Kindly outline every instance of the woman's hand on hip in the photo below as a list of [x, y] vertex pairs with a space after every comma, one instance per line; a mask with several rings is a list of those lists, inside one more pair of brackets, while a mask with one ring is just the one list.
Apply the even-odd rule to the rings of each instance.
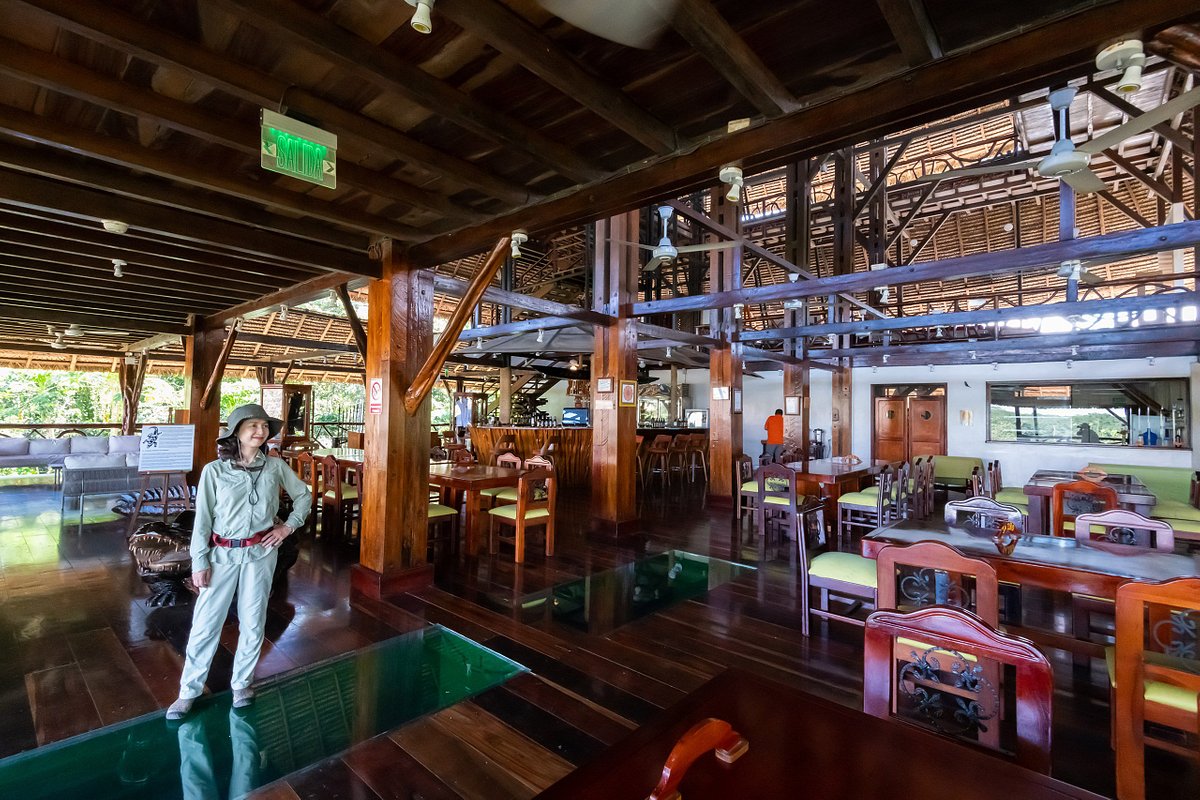
[[280, 524], [271, 529], [263, 538], [263, 544], [273, 547], [278, 547], [294, 531], [287, 524]]
[[197, 589], [210, 587], [211, 583], [211, 569], [205, 569], [203, 570], [192, 573], [192, 580]]

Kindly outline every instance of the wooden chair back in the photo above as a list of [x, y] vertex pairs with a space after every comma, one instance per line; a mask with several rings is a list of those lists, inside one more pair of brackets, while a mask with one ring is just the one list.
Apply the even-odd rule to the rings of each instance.
[[476, 459], [474, 455], [467, 447], [461, 445], [450, 450], [451, 460], [454, 465], [471, 465], [476, 463]]
[[348, 501], [344, 496], [345, 475], [342, 467], [335, 455], [328, 455], [318, 460], [321, 466], [321, 475], [325, 492], [333, 491], [336, 505], [341, 506], [347, 503], [354, 503], [358, 500], [351, 497]]
[[[934, 606], [907, 613], [885, 610], [874, 611], [865, 624], [864, 711], [873, 716], [919, 725], [959, 741], [997, 751], [1023, 766], [1046, 775], [1050, 773], [1053, 675], [1049, 660], [1027, 639], [1001, 633], [978, 616], [954, 607]], [[1014, 747], [1011, 752], [1001, 748], [1000, 726], [1015, 726]], [[1001, 664], [1012, 668], [1016, 686], [1000, 685]]]
[[965, 527], [980, 531], [995, 531], [1001, 522], [1011, 522], [1016, 528], [1017, 532], [1023, 532], [1023, 516], [1021, 510], [1015, 506], [1000, 503], [987, 497], [973, 497], [960, 501], [947, 501], [944, 510], [944, 519], [947, 525]]
[[522, 459], [515, 454], [510, 452], [505, 452], [496, 456], [496, 466], [507, 468], [522, 469], [524, 466]]
[[[1156, 583], [1128, 582], [1119, 586], [1116, 595], [1116, 633], [1113, 718], [1117, 773], [1117, 796], [1123, 800], [1142, 800], [1145, 796], [1145, 746], [1149, 744], [1194, 758], [1198, 755], [1195, 750], [1181, 747], [1177, 735], [1182, 732], [1195, 736], [1200, 725], [1200, 715], [1194, 705], [1186, 710], [1153, 700], [1162, 693], [1153, 693], [1147, 701], [1147, 683], [1179, 687], [1195, 696], [1200, 693], [1200, 639], [1200, 578], [1190, 577]], [[1168, 737], [1145, 726], [1145, 722], [1176, 729], [1176, 738]]]
[[978, 467], [974, 467], [971, 474], [968, 479], [967, 490], [967, 497], [989, 497], [986, 486], [985, 476]]
[[876, 558], [877, 580], [877, 608], [905, 611], [932, 605], [952, 606], [973, 612], [995, 628], [999, 623], [998, 580], [994, 568], [982, 560], [969, 558], [950, 546], [934, 541], [925, 541], [906, 546], [888, 545], [881, 550]]
[[896, 471], [893, 465], [889, 464], [882, 467], [875, 477], [878, 490], [877, 499], [877, 525], [882, 526], [890, 520], [893, 503], [892, 492], [896, 482]]
[[1001, 464], [999, 460], [995, 460], [987, 463], [987, 473], [986, 488], [988, 496], [993, 498], [1004, 488], [1002, 479]]
[[927, 519], [934, 513], [935, 495], [933, 463], [932, 458], [923, 459], [918, 458], [914, 464], [913, 472], [914, 488], [913, 497], [915, 515], [921, 519]]
[[304, 451], [294, 456], [295, 469], [300, 479], [311, 487], [312, 505], [313, 509], [317, 508], [319, 499], [322, 493], [321, 482], [323, 467], [310, 451]]
[[524, 467], [528, 469], [543, 469], [554, 473], [554, 467], [553, 463], [549, 457], [542, 455], [535, 455], [525, 460]]
[[896, 469], [892, 502], [893, 506], [892, 519], [906, 518], [912, 515], [912, 493], [913, 489], [912, 478], [912, 467], [910, 463], [904, 461]]
[[1083, 479], [1055, 484], [1052, 490], [1051, 508], [1052, 520], [1052, 534], [1058, 536], [1067, 536], [1063, 525], [1069, 521], [1073, 522], [1076, 516], [1082, 513], [1095, 513], [1116, 509], [1118, 502], [1116, 491], [1112, 487]]
[[524, 519], [526, 512], [542, 508], [546, 508], [553, 514], [556, 498], [556, 481], [552, 471], [542, 467], [528, 470], [520, 477], [518, 487], [518, 497], [516, 519]]
[[360, 431], [349, 431], [347, 434], [347, 447], [354, 449], [364, 449], [365, 433]]
[[1099, 545], [1121, 552], [1131, 549], [1149, 549], [1170, 552], [1174, 549], [1175, 537], [1171, 525], [1165, 521], [1148, 518], [1129, 510], [1117, 509], [1096, 514], [1079, 514], [1075, 520], [1075, 538], [1080, 544]]
[[660, 434], [655, 436], [647, 452], [651, 454], [665, 454], [670, 451], [673, 437], [666, 434]]
[[[758, 484], [757, 497], [758, 506], [757, 511], [760, 532], [762, 529], [762, 517], [766, 511], [775, 511], [795, 515], [797, 495], [795, 471], [781, 464], [770, 463], [759, 467], [753, 475]], [[786, 502], [773, 501], [768, 507], [766, 504], [769, 498], [777, 498]]]

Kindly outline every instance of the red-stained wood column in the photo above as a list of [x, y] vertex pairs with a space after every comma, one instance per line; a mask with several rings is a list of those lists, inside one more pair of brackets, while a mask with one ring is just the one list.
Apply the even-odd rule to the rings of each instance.
[[206, 407], [201, 402], [207, 386], [220, 361], [220, 357], [226, 334], [224, 327], [197, 331], [194, 335], [184, 337], [185, 354], [184, 373], [185, 378], [184, 395], [188, 402], [188, 422], [195, 425], [193, 468], [188, 477], [190, 484], [197, 485], [202, 466], [216, 458], [216, 440], [221, 428], [219, 379]]
[[[366, 368], [368, 400], [365, 418], [365, 447], [361, 510], [360, 563], [352, 569], [352, 594], [379, 599], [432, 584], [432, 566], [426, 562], [430, 417], [431, 401], [427, 396], [415, 414], [408, 414], [403, 403], [405, 391], [432, 349], [433, 291], [432, 270], [411, 270], [389, 240], [381, 244], [381, 279], [370, 281]], [[371, 412], [371, 383], [376, 379], [382, 380], [382, 410]]]
[[[722, 341], [722, 345], [710, 350], [709, 458], [710, 476], [708, 489], [710, 497], [719, 502], [731, 502], [735, 494], [735, 457], [742, 452], [743, 423], [740, 408], [735, 413], [734, 404], [742, 389], [742, 359], [734, 351], [734, 340], [741, 323], [736, 307], [712, 310], [711, 333]], [[717, 292], [741, 288], [742, 266], [741, 248], [715, 251], [711, 254], [710, 291]], [[717, 223], [741, 235], [740, 206], [727, 200], [722, 189], [713, 193], [713, 216]], [[760, 453], [750, 453], [753, 459]]]
[[[616, 318], [611, 324], [595, 326], [595, 348], [591, 365], [592, 413], [592, 515], [598, 530], [618, 535], [633, 527], [637, 519], [636, 502], [636, 434], [637, 418], [636, 389], [633, 405], [621, 405], [621, 381], [633, 381], [636, 388], [637, 370], [637, 336], [631, 312], [638, 283], [638, 264], [633, 247], [623, 242], [638, 242], [638, 214], [631, 212], [596, 222], [594, 270], [594, 309]], [[598, 378], [611, 378], [613, 391], [601, 393], [597, 389]]]

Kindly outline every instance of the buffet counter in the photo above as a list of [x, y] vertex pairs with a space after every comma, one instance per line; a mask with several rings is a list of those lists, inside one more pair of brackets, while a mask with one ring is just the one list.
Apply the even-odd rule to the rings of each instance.
[[557, 440], [557, 451], [554, 458], [557, 474], [563, 486], [585, 486], [589, 482], [592, 456], [592, 427], [561, 427], [543, 428], [507, 426], [470, 426], [471, 444], [477, 449], [481, 463], [492, 464], [500, 440], [509, 435], [516, 437], [516, 447], [522, 459], [530, 457], [550, 439]]

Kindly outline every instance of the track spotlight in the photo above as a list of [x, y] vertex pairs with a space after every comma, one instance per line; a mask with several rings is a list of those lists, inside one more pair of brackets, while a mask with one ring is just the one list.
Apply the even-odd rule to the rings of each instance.
[[741, 168], [734, 166], [726, 166], [721, 168], [719, 175], [719, 180], [725, 184], [730, 184], [724, 198], [732, 203], [736, 203], [740, 201], [744, 180]]
[[998, 371], [999, 366], [998, 362], [992, 362], [992, 370], [994, 371]]
[[1147, 362], [1149, 366], [1154, 366], [1155, 364], [1155, 357], [1151, 356], [1147, 358]]
[[519, 247], [528, 241], [529, 237], [526, 231], [519, 229], [514, 231], [510, 234], [511, 244], [511, 257], [514, 259], [521, 257], [522, 253]]
[[124, 274], [123, 268], [128, 265], [127, 262], [121, 259], [113, 258], [111, 261], [113, 265], [113, 275], [117, 278], [122, 278]]
[[665, 356], [669, 359], [672, 355], [672, 349], [669, 345], [665, 351]]
[[410, 22], [411, 27], [417, 32], [423, 34], [427, 34], [432, 33], [431, 8], [436, 0], [406, 0], [408, 4], [414, 7], [415, 11]]
[[287, 322], [289, 310], [287, 305], [280, 305], [278, 312], [278, 319], [282, 322]]
[[1071, 359], [1066, 359], [1065, 365], [1068, 370], [1072, 369], [1073, 365], [1073, 360]]
[[539, 328], [537, 331], [537, 335], [536, 339], [537, 343], [544, 343], [544, 329]]
[[968, 352], [971, 360], [976, 360], [978, 355], [976, 350], [969, 350]]
[[890, 355], [888, 354], [883, 354], [882, 357], [882, 362], [885, 366], [887, 364], [890, 357]]

